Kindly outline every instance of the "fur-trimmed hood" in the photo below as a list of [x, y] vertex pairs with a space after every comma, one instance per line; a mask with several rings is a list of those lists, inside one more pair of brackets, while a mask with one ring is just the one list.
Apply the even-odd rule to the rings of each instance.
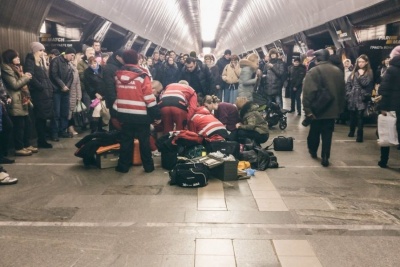
[[246, 66], [248, 66], [254, 71], [256, 71], [258, 69], [259, 59], [258, 55], [254, 54], [249, 54], [245, 59], [241, 59], [239, 62], [240, 67], [242, 68]]
[[248, 101], [247, 103], [243, 105], [242, 109], [240, 111], [240, 118], [243, 119], [246, 114], [251, 111], [254, 111], [258, 109], [258, 105], [255, 103], [251, 101]]

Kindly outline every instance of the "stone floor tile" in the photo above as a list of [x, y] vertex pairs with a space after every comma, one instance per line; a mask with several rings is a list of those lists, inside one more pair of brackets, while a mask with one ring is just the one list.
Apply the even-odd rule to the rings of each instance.
[[321, 263], [320, 262], [317, 257], [310, 257], [292, 256], [279, 256], [279, 259], [282, 267], [322, 267]]
[[258, 207], [256, 202], [253, 197], [226, 197], [226, 204], [227, 210], [234, 211], [258, 211]]
[[234, 254], [233, 246], [232, 241], [231, 239], [196, 239], [196, 250], [195, 254], [198, 255], [210, 255], [229, 256], [233, 256]]
[[176, 267], [183, 266], [181, 267], [188, 266], [194, 266], [195, 261], [194, 260], [195, 256], [193, 255], [164, 255], [162, 261], [162, 267]]
[[281, 196], [280, 193], [277, 191], [272, 191], [274, 190], [269, 191], [263, 190], [256, 190], [252, 191], [252, 192], [255, 199], [260, 198], [258, 199], [269, 198], [279, 198], [280, 200]]
[[199, 190], [198, 193], [198, 198], [209, 199], [223, 199], [224, 197], [224, 191], [215, 190], [209, 191], [211, 190]]
[[267, 265], [263, 266], [277, 265], [279, 264], [278, 260], [273, 248], [271, 240], [234, 240], [233, 242], [236, 260], [239, 262], [240, 260], [242, 263], [246, 262], [248, 263], [260, 261]]
[[305, 209], [322, 210], [333, 210], [334, 208], [333, 204], [329, 202], [329, 200], [323, 198], [315, 197], [283, 197], [283, 200], [288, 208], [291, 209], [296, 209], [301, 210]]
[[277, 191], [276, 187], [271, 183], [260, 183], [258, 184], [249, 184], [250, 189], [253, 191], [259, 190], [268, 191]]
[[195, 260], [195, 267], [212, 267], [210, 266], [236, 267], [236, 264], [234, 256], [220, 256], [200, 255], [196, 255]]
[[255, 199], [257, 203], [258, 207], [260, 211], [288, 211], [288, 209], [282, 199]]
[[282, 256], [308, 256], [306, 257], [314, 256], [315, 258], [315, 253], [313, 249], [307, 240], [273, 240], [273, 244], [276, 252], [279, 257]]
[[215, 199], [199, 198], [198, 201], [198, 208], [226, 208], [226, 206], [225, 199]]

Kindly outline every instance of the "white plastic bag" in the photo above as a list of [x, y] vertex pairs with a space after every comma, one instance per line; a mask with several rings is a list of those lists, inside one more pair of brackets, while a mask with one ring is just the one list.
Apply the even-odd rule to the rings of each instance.
[[387, 112], [387, 116], [385, 116], [381, 114], [378, 116], [378, 131], [379, 139], [377, 140], [379, 145], [383, 147], [394, 145], [399, 145], [398, 139], [398, 135], [396, 127], [396, 113], [392, 111], [393, 112]]
[[76, 105], [74, 112], [78, 112], [79, 114], [79, 112], [87, 110], [87, 108], [83, 103], [81, 100], [79, 100]]

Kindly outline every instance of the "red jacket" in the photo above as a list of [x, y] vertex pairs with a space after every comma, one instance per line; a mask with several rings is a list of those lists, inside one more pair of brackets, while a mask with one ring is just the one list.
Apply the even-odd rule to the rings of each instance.
[[188, 111], [188, 117], [187, 115], [188, 121], [192, 117], [197, 106], [197, 95], [194, 89], [188, 85], [176, 83], [172, 83], [167, 86], [160, 99], [159, 106], [161, 108], [165, 106], [172, 106], [180, 108]]
[[115, 77], [117, 97], [112, 108], [118, 112], [118, 118], [121, 122], [138, 123], [142, 124], [145, 123], [150, 123], [161, 118], [160, 112], [156, 102], [156, 99], [152, 92], [152, 88], [149, 76], [141, 69], [135, 65], [125, 65], [122, 70], [117, 71]]
[[225, 126], [209, 112], [209, 110], [204, 107], [199, 107], [195, 109], [195, 113], [189, 122], [188, 126], [190, 131], [196, 132], [200, 135], [207, 137], [209, 137], [213, 135], [215, 131], [220, 130], [226, 130]]

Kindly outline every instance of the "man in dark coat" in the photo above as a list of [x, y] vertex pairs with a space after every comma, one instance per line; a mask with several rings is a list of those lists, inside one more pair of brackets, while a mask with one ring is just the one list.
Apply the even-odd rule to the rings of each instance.
[[290, 113], [295, 111], [295, 107], [297, 108], [297, 112], [300, 117], [301, 113], [301, 97], [303, 84], [303, 80], [306, 74], [306, 66], [302, 65], [299, 58], [295, 58], [293, 61], [293, 67], [292, 65], [289, 71], [289, 79], [288, 88], [292, 91], [290, 92], [291, 100], [291, 108], [289, 112]]
[[[317, 61], [317, 65], [308, 72], [305, 78], [303, 88], [303, 107], [308, 121], [311, 121], [311, 124], [307, 141], [309, 152], [312, 158], [317, 158], [317, 152], [321, 138], [322, 139], [321, 164], [325, 167], [329, 166], [330, 151], [335, 119], [339, 117], [340, 113], [343, 112], [345, 105], [345, 85], [343, 77], [343, 73], [339, 69], [328, 62], [329, 58], [329, 53], [325, 48], [314, 52], [314, 55]], [[312, 104], [316, 99], [317, 91], [323, 88], [323, 87], [328, 90], [333, 97], [333, 99], [329, 106], [320, 114], [314, 114], [311, 108]]]
[[211, 82], [211, 77], [210, 72], [208, 68], [205, 64], [199, 65], [196, 59], [192, 57], [188, 57], [185, 62], [185, 66], [182, 70], [181, 76], [180, 80], [186, 80], [189, 84], [196, 92], [198, 96], [204, 96], [208, 94], [210, 90]]
[[[390, 55], [391, 59], [389, 63], [389, 67], [385, 74], [382, 78], [381, 83], [379, 89], [379, 94], [382, 98], [379, 104], [380, 109], [382, 115], [386, 116], [388, 111], [396, 111], [396, 117], [400, 118], [400, 46], [396, 46], [392, 51]], [[386, 168], [389, 157], [389, 153], [390, 147], [381, 147], [381, 159], [378, 163], [379, 167]], [[397, 118], [396, 124], [397, 132], [400, 133], [400, 119]]]
[[[116, 117], [116, 113], [112, 107], [117, 96], [116, 92], [115, 83], [115, 75], [116, 71], [120, 70], [124, 63], [122, 56], [124, 51], [123, 49], [120, 49], [113, 53], [113, 54], [108, 60], [103, 70], [103, 78], [105, 85], [105, 93], [104, 91], [106, 102], [106, 106], [109, 107], [111, 117], [114, 118]], [[110, 131], [115, 129], [112, 123], [109, 123]]]
[[58, 137], [69, 138], [69, 134], [67, 132], [68, 123], [69, 107], [69, 91], [73, 81], [73, 70], [70, 63], [73, 60], [76, 53], [75, 49], [68, 47], [65, 51], [64, 55], [61, 55], [53, 59], [50, 63], [50, 78], [56, 88], [53, 95], [54, 113], [54, 118], [52, 121], [52, 141], [59, 141]]

